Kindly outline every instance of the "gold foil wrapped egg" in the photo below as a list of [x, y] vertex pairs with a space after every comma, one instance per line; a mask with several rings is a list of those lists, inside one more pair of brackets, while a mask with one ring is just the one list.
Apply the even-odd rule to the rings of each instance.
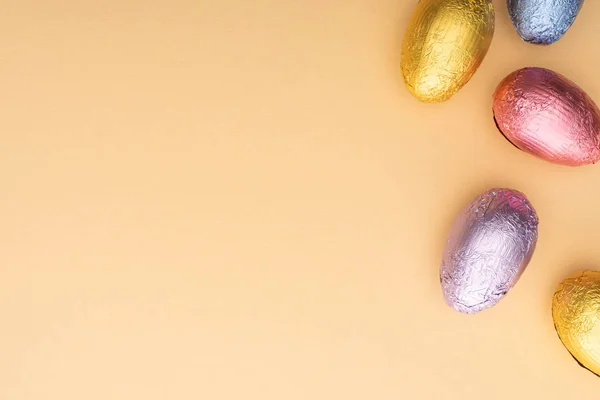
[[405, 33], [402, 50], [401, 70], [408, 89], [415, 97], [424, 102], [439, 102], [447, 100], [469, 81], [483, 60], [490, 46], [494, 32], [495, 20], [494, 8], [491, 0], [419, 0]]
[[575, 274], [561, 282], [553, 298], [552, 312], [556, 330], [561, 341], [567, 349], [580, 365], [597, 375], [600, 375], [600, 271], [583, 271]]

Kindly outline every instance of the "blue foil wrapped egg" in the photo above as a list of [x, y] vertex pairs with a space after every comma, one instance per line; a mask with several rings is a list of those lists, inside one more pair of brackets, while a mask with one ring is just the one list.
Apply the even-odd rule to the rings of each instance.
[[583, 4], [584, 0], [507, 0], [507, 5], [510, 17], [515, 28], [524, 41], [535, 44], [549, 45], [555, 42], [561, 38], [573, 24]]

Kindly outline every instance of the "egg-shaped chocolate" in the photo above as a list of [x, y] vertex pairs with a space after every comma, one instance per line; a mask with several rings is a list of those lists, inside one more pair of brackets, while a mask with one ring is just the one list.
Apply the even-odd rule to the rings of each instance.
[[583, 4], [584, 0], [507, 0], [507, 5], [510, 17], [516, 30], [523, 40], [530, 43], [547, 45], [555, 42], [561, 38], [573, 24]]
[[417, 4], [404, 36], [402, 50], [401, 69], [406, 85], [411, 93], [423, 102], [440, 102], [448, 99], [467, 83], [480, 65], [490, 46], [494, 32], [495, 20], [494, 8], [491, 0], [420, 0]]
[[580, 365], [594, 373], [600, 376], [600, 271], [588, 271], [578, 272], [561, 282], [553, 297], [552, 312], [555, 328], [562, 343]]
[[600, 111], [592, 99], [574, 83], [563, 76], [548, 69], [531, 67], [518, 70], [510, 74], [498, 85], [493, 97], [493, 113], [496, 124], [501, 133], [517, 148], [551, 162], [571, 166], [577, 166], [595, 163], [600, 159]]
[[457, 311], [467, 314], [473, 314], [495, 305], [514, 287], [530, 261], [536, 245], [538, 234], [538, 218], [534, 209], [526, 197], [521, 192], [509, 189], [492, 189], [476, 197], [457, 216], [451, 228], [445, 246], [440, 271], [440, 279], [444, 297], [447, 304]]

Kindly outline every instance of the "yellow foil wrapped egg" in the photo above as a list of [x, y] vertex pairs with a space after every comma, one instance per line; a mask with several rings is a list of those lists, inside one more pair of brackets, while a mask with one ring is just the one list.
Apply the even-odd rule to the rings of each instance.
[[401, 67], [405, 82], [411, 93], [423, 102], [440, 102], [448, 99], [467, 83], [480, 65], [490, 46], [494, 31], [495, 21], [494, 9], [491, 0], [420, 0], [415, 9], [404, 36], [402, 51]]
[[561, 341], [574, 358], [578, 361], [580, 365], [594, 373], [600, 376], [600, 271], [582, 271], [562, 281], [553, 297], [552, 313], [556, 330]]

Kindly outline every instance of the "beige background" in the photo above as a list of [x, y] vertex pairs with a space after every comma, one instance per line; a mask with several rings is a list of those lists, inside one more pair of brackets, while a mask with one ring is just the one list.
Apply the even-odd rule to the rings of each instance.
[[[551, 165], [515, 150], [495, 129], [491, 114], [491, 93], [502, 77], [521, 66], [535, 65], [553, 68], [579, 83], [593, 98], [600, 99], [598, 1], [587, 1], [574, 27], [563, 40], [546, 49], [521, 43], [508, 18], [503, 0], [496, 1], [497, 27], [491, 51], [473, 80], [447, 104], [421, 105], [404, 89], [399, 71], [400, 44], [415, 0], [164, 0], [44, 1], [3, 1], [0, 16], [0, 188], [0, 400], [184, 399], [328, 399], [589, 399], [597, 397], [600, 380], [577, 366], [555, 336], [550, 313], [551, 296], [559, 280], [579, 268], [600, 268], [599, 226], [600, 166], [570, 168]], [[497, 307], [475, 316], [462, 316], [444, 305], [438, 281], [438, 267], [445, 235], [454, 216], [472, 196], [497, 185], [525, 191], [541, 218], [539, 247], [529, 268], [517, 286]]]

